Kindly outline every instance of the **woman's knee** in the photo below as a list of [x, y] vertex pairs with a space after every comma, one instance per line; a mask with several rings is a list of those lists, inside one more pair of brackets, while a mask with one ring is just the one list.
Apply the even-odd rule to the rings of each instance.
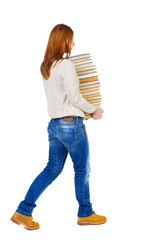
[[52, 176], [56, 176], [60, 174], [63, 168], [63, 166], [59, 165], [52, 165], [48, 163], [46, 167], [44, 168], [43, 172], [47, 175]]

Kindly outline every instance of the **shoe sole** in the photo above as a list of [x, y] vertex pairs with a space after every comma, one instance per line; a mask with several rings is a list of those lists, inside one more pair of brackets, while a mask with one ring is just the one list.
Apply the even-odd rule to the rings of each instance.
[[78, 220], [77, 224], [82, 226], [87, 225], [98, 225], [103, 224], [107, 222], [107, 220], [104, 221], [96, 223], [88, 222], [79, 222]]
[[23, 223], [16, 219], [12, 217], [10, 220], [14, 223], [18, 224], [16, 225], [21, 225], [21, 224], [26, 228], [24, 229], [31, 230], [36, 230], [40, 228], [41, 227], [31, 228], [30, 228]]

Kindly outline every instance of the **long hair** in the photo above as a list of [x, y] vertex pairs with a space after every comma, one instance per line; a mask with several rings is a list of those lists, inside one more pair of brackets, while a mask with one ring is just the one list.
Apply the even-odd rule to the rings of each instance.
[[[49, 80], [48, 79], [50, 76], [50, 70], [53, 63], [56, 59], [56, 61], [55, 65], [61, 58], [62, 60], [69, 57], [71, 53], [71, 46], [73, 38], [73, 31], [69, 26], [62, 24], [57, 24], [52, 30], [49, 37], [47, 46], [42, 64], [41, 63], [40, 69], [41, 73], [45, 80]], [[63, 57], [64, 53], [66, 53], [66, 57], [64, 59]]]

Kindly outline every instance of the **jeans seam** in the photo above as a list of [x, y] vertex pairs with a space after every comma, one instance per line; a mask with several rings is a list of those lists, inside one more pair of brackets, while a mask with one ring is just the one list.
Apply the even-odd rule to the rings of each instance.
[[19, 206], [18, 209], [16, 211], [18, 210], [23, 213], [26, 214], [30, 214], [27, 216], [32, 216], [31, 213], [30, 213], [20, 210]]
[[86, 217], [90, 216], [94, 213], [93, 209], [90, 213], [86, 214], [78, 214], [79, 217]]
[[[71, 123], [68, 123], [68, 125], [76, 125], [81, 124], [82, 125], [84, 119], [79, 120], [78, 117], [75, 122]], [[59, 125], [66, 125], [66, 123], [55, 123], [51, 121], [52, 126]], [[53, 120], [52, 118], [51, 120]]]

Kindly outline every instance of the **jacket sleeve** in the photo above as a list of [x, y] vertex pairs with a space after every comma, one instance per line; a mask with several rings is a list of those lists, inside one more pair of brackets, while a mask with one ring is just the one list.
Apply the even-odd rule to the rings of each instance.
[[79, 85], [79, 81], [74, 64], [70, 61], [72, 60], [65, 60], [65, 65], [62, 72], [63, 83], [64, 89], [66, 92], [68, 100], [72, 105], [85, 112], [90, 114], [94, 112], [96, 109], [96, 107], [92, 104], [91, 104], [84, 98], [80, 92]]

